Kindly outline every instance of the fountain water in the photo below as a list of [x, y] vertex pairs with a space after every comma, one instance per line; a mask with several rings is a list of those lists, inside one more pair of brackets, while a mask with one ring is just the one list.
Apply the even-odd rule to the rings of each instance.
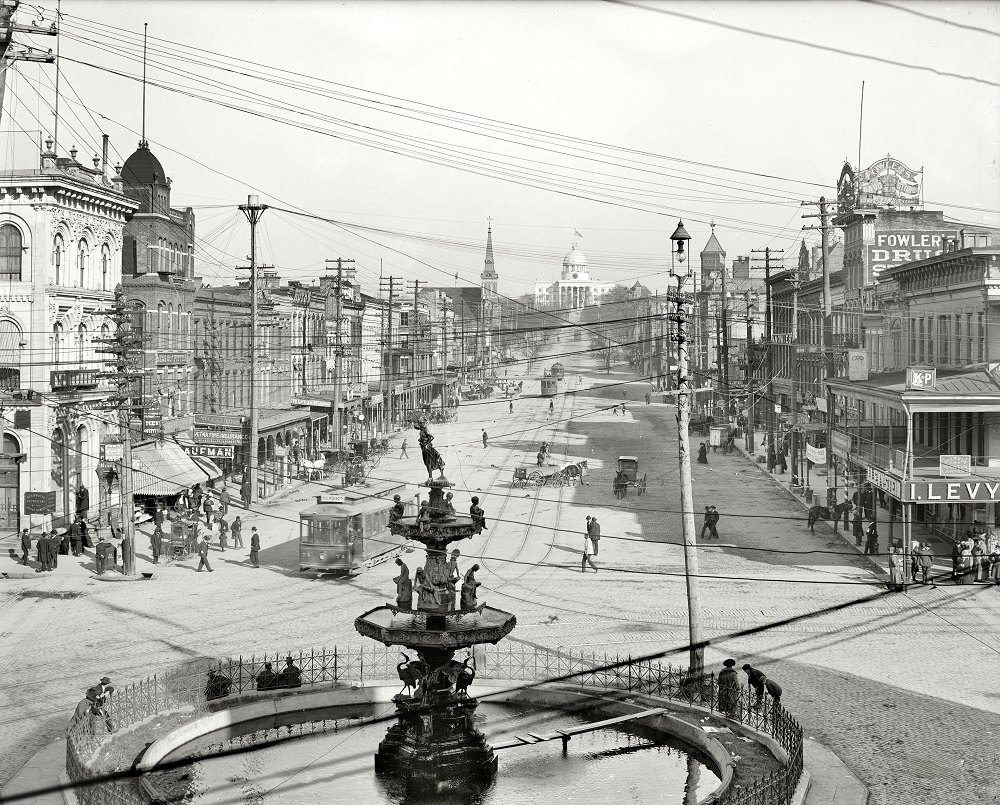
[[[397, 719], [380, 744], [375, 759], [375, 770], [399, 777], [411, 790], [433, 790], [490, 783], [497, 769], [497, 758], [484, 736], [474, 725], [474, 715], [478, 702], [467, 692], [475, 677], [474, 646], [497, 642], [511, 632], [517, 622], [513, 614], [478, 603], [476, 595], [475, 564], [465, 573], [460, 592], [456, 550], [449, 561], [448, 547], [454, 542], [472, 537], [486, 528], [485, 517], [474, 496], [469, 515], [457, 514], [446, 490], [453, 486], [444, 476], [444, 461], [433, 445], [433, 437], [423, 422], [417, 424], [423, 461], [427, 471], [428, 500], [422, 503], [418, 515], [404, 518], [401, 503], [393, 514], [389, 529], [426, 546], [426, 561], [411, 581], [407, 566], [398, 558], [397, 603], [376, 608], [356, 618], [355, 627], [360, 634], [391, 646], [401, 646], [416, 654], [417, 660], [404, 653], [398, 671], [404, 689], [394, 697]], [[469, 656], [460, 662], [454, 657], [460, 649], [469, 649]]]

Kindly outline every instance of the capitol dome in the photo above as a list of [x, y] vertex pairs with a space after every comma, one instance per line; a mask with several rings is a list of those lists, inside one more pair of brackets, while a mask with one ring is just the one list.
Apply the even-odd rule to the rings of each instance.
[[564, 257], [563, 264], [564, 267], [574, 266], [583, 268], [587, 266], [587, 257], [574, 246], [571, 251]]

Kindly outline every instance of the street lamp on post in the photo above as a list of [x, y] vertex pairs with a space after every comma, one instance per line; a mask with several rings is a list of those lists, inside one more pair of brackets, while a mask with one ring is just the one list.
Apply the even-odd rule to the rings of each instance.
[[698, 582], [698, 562], [694, 515], [689, 434], [691, 399], [688, 372], [687, 327], [684, 286], [691, 268], [685, 265], [687, 243], [691, 238], [680, 220], [671, 238], [671, 276], [677, 280], [676, 308], [677, 374], [677, 414], [679, 467], [683, 539], [684, 543], [685, 575], [689, 622], [689, 660], [688, 681], [698, 683], [704, 672], [704, 644], [701, 637], [701, 609]]

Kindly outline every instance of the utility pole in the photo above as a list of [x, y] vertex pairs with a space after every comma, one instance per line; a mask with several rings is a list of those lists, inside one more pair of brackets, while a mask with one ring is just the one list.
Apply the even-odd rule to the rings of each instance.
[[336, 262], [337, 266], [337, 277], [334, 291], [335, 295], [335, 342], [334, 353], [335, 365], [334, 388], [334, 448], [340, 451], [343, 440], [343, 373], [342, 369], [343, 353], [342, 334], [343, 312], [343, 263], [355, 263], [353, 259], [336, 258], [336, 261], [328, 259], [324, 262], [328, 264]]
[[773, 378], [773, 320], [771, 290], [771, 279], [772, 255], [778, 255], [779, 264], [783, 259], [783, 250], [773, 250], [768, 247], [762, 250], [756, 249], [750, 251], [754, 253], [765, 253], [765, 318], [763, 340], [765, 346], [764, 371], [765, 376], [763, 393], [764, 401], [765, 443], [766, 447], [774, 446], [774, 398], [772, 382]]
[[250, 362], [251, 368], [249, 390], [250, 445], [247, 454], [249, 479], [244, 475], [243, 481], [250, 480], [250, 500], [256, 500], [258, 495], [258, 473], [259, 457], [258, 452], [259, 430], [256, 389], [257, 381], [257, 334], [258, 294], [257, 288], [258, 274], [256, 247], [256, 226], [268, 205], [260, 205], [258, 195], [249, 195], [247, 204], [238, 206], [244, 213], [250, 224], [250, 306], [251, 310], [250, 329]]
[[134, 576], [136, 572], [135, 559], [135, 544], [132, 448], [130, 420], [133, 409], [133, 382], [142, 377], [142, 372], [137, 370], [137, 362], [142, 356], [142, 339], [133, 329], [133, 319], [134, 309], [127, 305], [121, 283], [115, 288], [113, 308], [107, 315], [115, 325], [115, 332], [110, 338], [93, 340], [102, 345], [95, 351], [112, 356], [105, 362], [111, 371], [98, 373], [98, 377], [109, 378], [116, 387], [116, 393], [108, 398], [108, 404], [117, 410], [122, 451], [121, 465], [119, 474], [121, 489], [121, 524], [125, 540], [123, 544], [123, 575]]
[[727, 270], [724, 264], [721, 269], [721, 336], [720, 367], [721, 391], [723, 411], [723, 420], [727, 420], [730, 414], [729, 407], [729, 338], [727, 276]]
[[19, 5], [19, 0], [1, 0], [0, 5], [0, 115], [2, 115], [6, 84], [6, 72], [10, 64], [17, 61], [52, 63], [57, 60], [50, 50], [46, 53], [36, 52], [32, 48], [11, 52], [12, 36], [14, 32], [40, 35], [55, 36], [58, 32], [55, 21], [48, 28], [32, 25], [22, 25], [12, 22]]
[[390, 412], [390, 422], [394, 421], [395, 413], [392, 407], [391, 385], [394, 378], [393, 365], [393, 353], [392, 320], [396, 288], [403, 281], [401, 277], [380, 277], [380, 294], [388, 289], [388, 314], [386, 318], [386, 308], [382, 307], [384, 320], [386, 321], [386, 335], [385, 354], [387, 363], [384, 375], [386, 385], [384, 395], [384, 404]]
[[410, 325], [411, 339], [411, 370], [410, 374], [411, 380], [415, 380], [417, 375], [416, 371], [417, 359], [417, 339], [419, 331], [418, 325], [419, 319], [418, 307], [419, 305], [419, 294], [420, 280], [414, 280], [413, 291], [413, 314], [412, 321]]
[[444, 294], [440, 295], [441, 308], [442, 330], [442, 376], [441, 409], [443, 414], [445, 410], [448, 384], [447, 379], [448, 351], [448, 305], [449, 297]]

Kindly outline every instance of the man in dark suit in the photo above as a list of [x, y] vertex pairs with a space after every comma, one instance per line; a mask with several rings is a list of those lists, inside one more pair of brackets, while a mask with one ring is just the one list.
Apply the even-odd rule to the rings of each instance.
[[77, 490], [76, 501], [77, 515], [83, 519], [86, 520], [88, 516], [89, 506], [89, 492], [85, 485], [81, 484]]
[[21, 533], [20, 541], [22, 553], [22, 564], [28, 567], [29, 563], [28, 557], [31, 547], [31, 538], [29, 529], [25, 528]]
[[203, 538], [198, 544], [199, 566], [198, 564], [197, 572], [201, 572], [204, 566], [209, 572], [214, 572], [208, 560], [209, 547], [207, 541]]
[[162, 552], [162, 532], [160, 526], [156, 524], [151, 539], [151, 547], [153, 562], [154, 564], [158, 564], [159, 557]]
[[47, 569], [50, 571], [54, 570], [57, 566], [60, 539], [55, 530], [49, 532], [47, 540], [48, 556], [48, 564]]
[[252, 527], [250, 545], [250, 561], [254, 567], [259, 568], [259, 559], [260, 541], [256, 526]]
[[111, 549], [110, 545], [102, 536], [95, 547], [96, 565], [96, 569], [97, 575], [103, 575], [107, 559]]
[[45, 570], [48, 559], [48, 549], [46, 541], [47, 532], [42, 531], [39, 536], [36, 542], [36, 560], [38, 564], [35, 572], [41, 572]]
[[75, 556], [79, 556], [82, 551], [82, 534], [78, 520], [74, 520], [69, 527], [68, 536], [70, 540], [72, 555]]
[[587, 518], [587, 532], [590, 537], [593, 544], [595, 557], [599, 552], [599, 542], [601, 535], [601, 530], [600, 525], [596, 517], [591, 516]]

